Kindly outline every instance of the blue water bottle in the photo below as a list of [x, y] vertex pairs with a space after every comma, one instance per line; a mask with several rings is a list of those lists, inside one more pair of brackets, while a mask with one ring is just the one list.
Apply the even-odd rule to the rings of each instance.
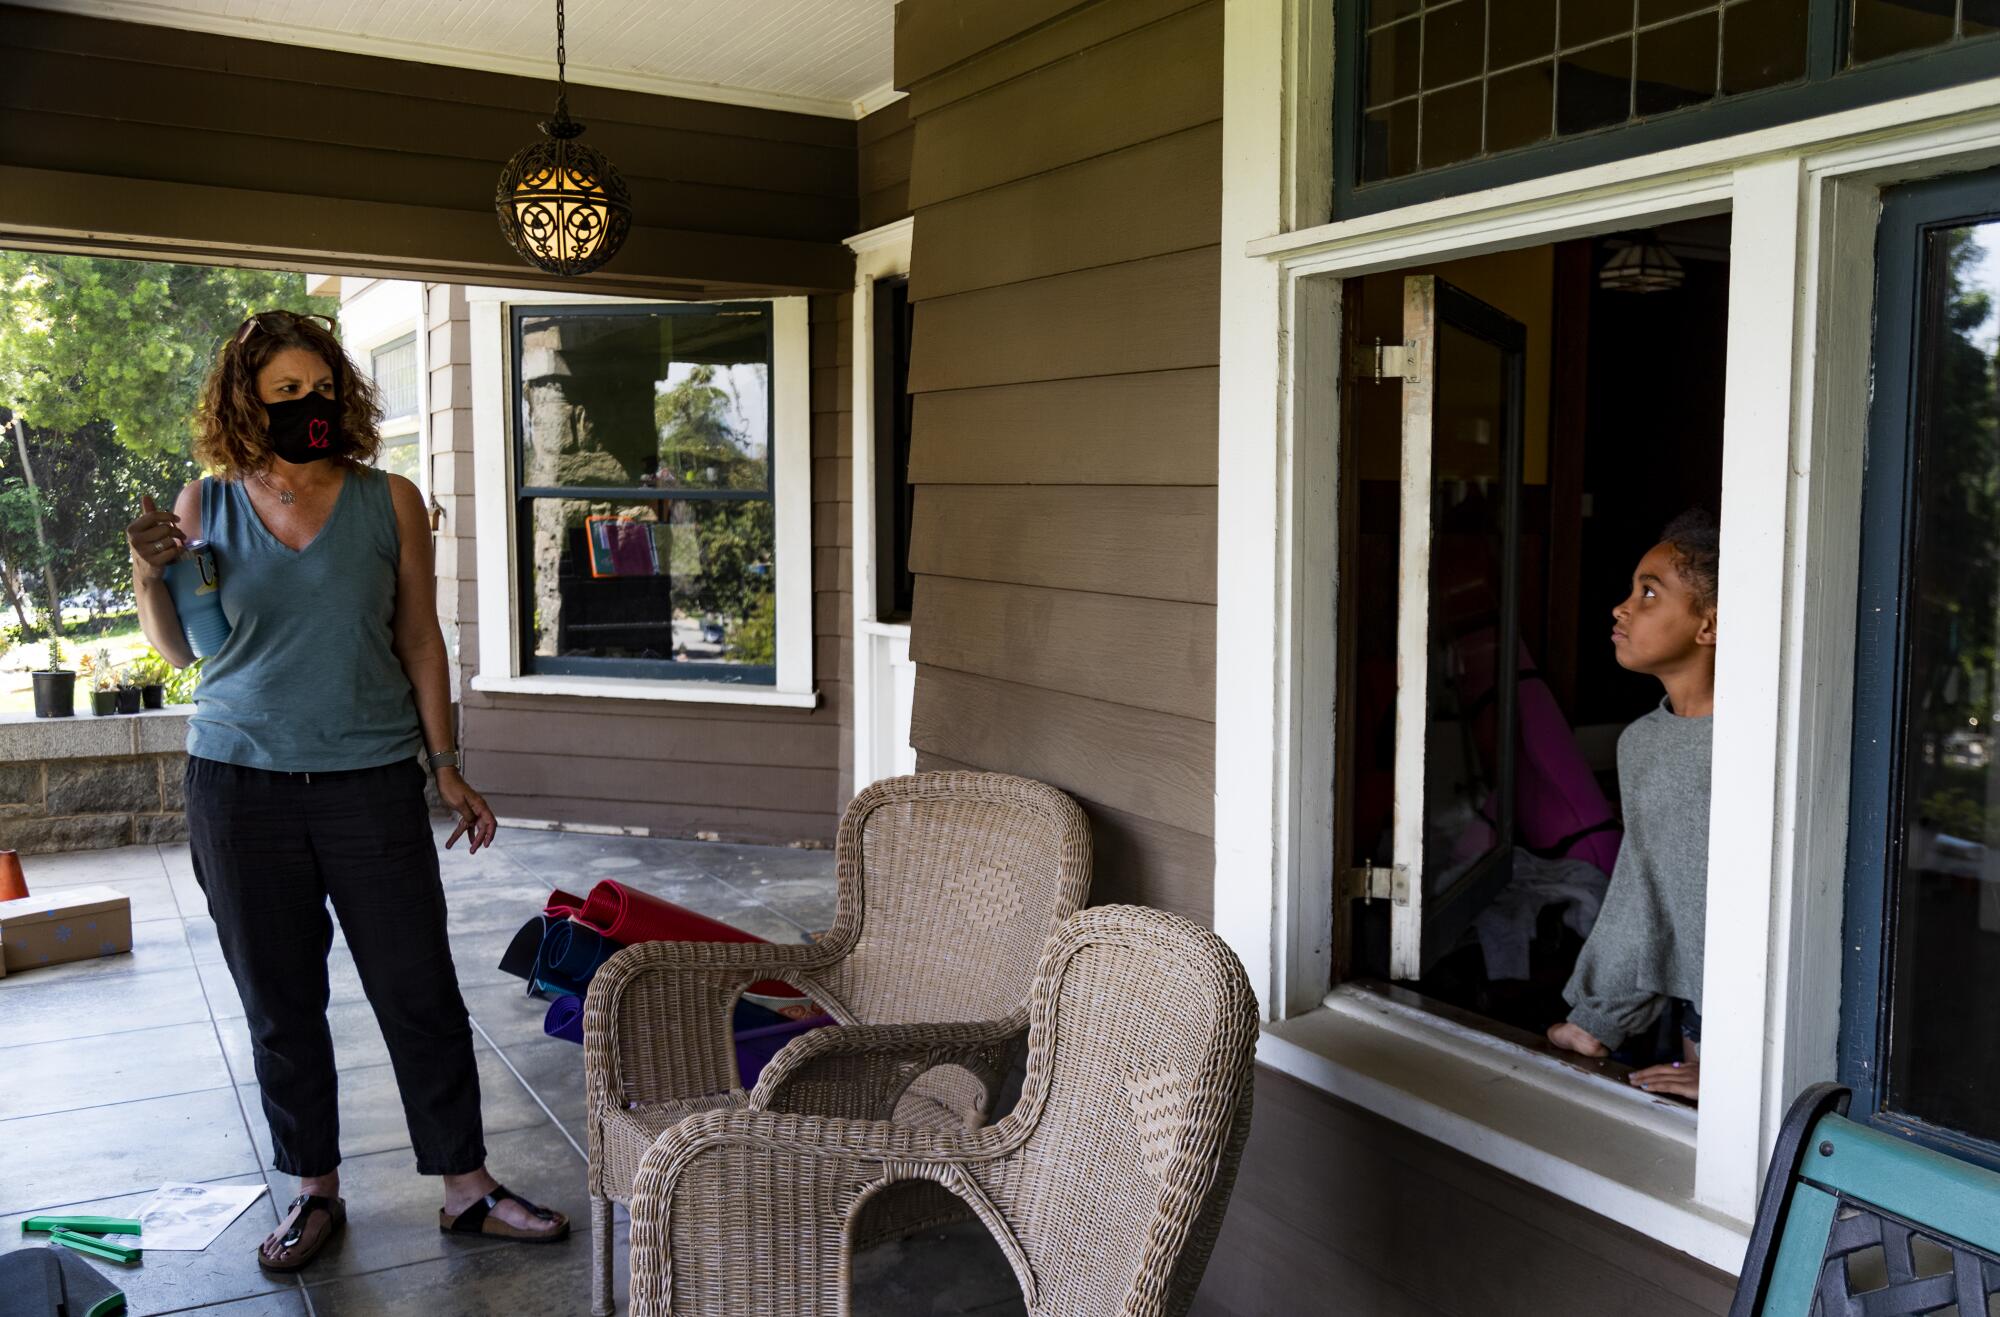
[[193, 653], [205, 659], [218, 653], [229, 637], [232, 629], [221, 607], [219, 572], [214, 548], [207, 540], [187, 541], [182, 556], [168, 567], [168, 585]]

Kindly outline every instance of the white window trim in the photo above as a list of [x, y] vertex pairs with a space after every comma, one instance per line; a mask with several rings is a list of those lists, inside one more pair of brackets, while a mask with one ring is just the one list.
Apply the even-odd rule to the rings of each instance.
[[[428, 504], [431, 494], [429, 423], [428, 335], [424, 327], [422, 282], [373, 280], [350, 299], [342, 296], [340, 322], [342, 344], [357, 367], [373, 378], [373, 353], [403, 336], [414, 336], [417, 356], [418, 404], [415, 414], [385, 422], [379, 433], [384, 440], [417, 435], [418, 455], [416, 483]], [[414, 308], [414, 315], [381, 314], [376, 308], [382, 305], [391, 291], [382, 285], [393, 282], [395, 294], [408, 297]]]
[[536, 289], [467, 287], [471, 355], [480, 666], [471, 686], [487, 692], [799, 708], [814, 708], [819, 698], [812, 684], [812, 631], [809, 317], [806, 297], [767, 298], [773, 309], [774, 432], [772, 436], [778, 668], [774, 687], [730, 683], [521, 673], [520, 669], [511, 455], [513, 439], [512, 379], [507, 327], [511, 305], [655, 304], [664, 299], [553, 293]]
[[[1837, 1036], [1854, 618], [1877, 195], [1885, 183], [2000, 161], [2000, 80], [1990, 81], [1352, 220], [1318, 223], [1308, 206], [1324, 189], [1330, 72], [1299, 53], [1316, 47], [1316, 7], [1291, 0], [1231, 0], [1225, 10], [1225, 115], [1218, 517], [1219, 635], [1241, 652], [1245, 637], [1272, 636], [1270, 648], [1218, 672], [1216, 787], [1214, 925], [1244, 960], [1269, 1020], [1259, 1059], [1725, 1269], [1739, 1266], [1762, 1170], [1787, 1100], [1804, 1083], [1833, 1076]], [[1729, 639], [1719, 660], [1711, 866], [1705, 971], [1707, 1090], [1692, 1149], [1668, 1139], [1654, 1175], [1608, 1174], [1590, 1139], [1509, 1127], [1493, 1101], [1458, 1111], [1406, 1077], [1450, 1063], [1463, 1044], [1407, 1019], [1376, 1025], [1368, 1047], [1355, 1046], [1351, 1003], [1326, 994], [1331, 873], [1333, 578], [1340, 278], [1724, 210], [1733, 212], [1722, 536], [1729, 559], [1721, 601]], [[1629, 1105], [1579, 1076], [1556, 1075], [1535, 1104], [1549, 1129], [1581, 1130]]]
[[851, 564], [853, 616], [854, 786], [857, 791], [881, 776], [873, 760], [879, 747], [873, 732], [881, 715], [876, 706], [889, 695], [881, 687], [875, 649], [883, 644], [908, 646], [911, 624], [878, 621], [878, 562], [875, 517], [875, 284], [879, 280], [910, 274], [914, 218], [907, 217], [848, 238], [845, 244], [855, 253], [856, 273], [852, 305], [851, 517]]

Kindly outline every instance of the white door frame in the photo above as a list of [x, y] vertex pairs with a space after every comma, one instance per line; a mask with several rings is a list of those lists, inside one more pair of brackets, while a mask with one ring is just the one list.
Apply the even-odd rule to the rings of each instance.
[[875, 283], [882, 279], [909, 275], [914, 217], [906, 217], [845, 240], [857, 259], [852, 307], [851, 517], [851, 595], [853, 603], [854, 788], [857, 792], [875, 780], [914, 769], [914, 753], [909, 747], [907, 715], [908, 687], [910, 624], [883, 622], [877, 618], [878, 578], [875, 513]]

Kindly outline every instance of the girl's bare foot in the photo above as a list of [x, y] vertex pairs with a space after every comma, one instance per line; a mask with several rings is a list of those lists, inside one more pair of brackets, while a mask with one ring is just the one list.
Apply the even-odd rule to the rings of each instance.
[[1602, 1057], [1609, 1054], [1609, 1049], [1582, 1027], [1567, 1021], [1549, 1027], [1547, 1037], [1551, 1044], [1561, 1049], [1571, 1051], [1587, 1057]]

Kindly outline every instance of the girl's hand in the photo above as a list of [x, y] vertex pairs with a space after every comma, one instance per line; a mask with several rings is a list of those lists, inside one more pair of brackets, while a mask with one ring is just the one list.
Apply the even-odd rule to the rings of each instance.
[[1558, 1048], [1575, 1052], [1588, 1057], [1602, 1057], [1609, 1054], [1609, 1049], [1582, 1027], [1567, 1021], [1549, 1027], [1546, 1034], [1550, 1043]]
[[1670, 1095], [1684, 1098], [1690, 1101], [1698, 1101], [1700, 1061], [1696, 1059], [1641, 1069], [1628, 1077], [1631, 1084], [1649, 1093]]
[[457, 818], [457, 825], [445, 846], [449, 850], [461, 836], [470, 836], [469, 854], [476, 854], [479, 849], [492, 844], [497, 832], [497, 822], [490, 808], [479, 794], [466, 783], [458, 769], [448, 766], [437, 769], [436, 778], [440, 797]]
[[161, 511], [150, 495], [142, 495], [142, 513], [127, 526], [128, 546], [139, 575], [155, 580], [163, 576], [168, 565], [179, 558], [186, 535], [179, 527], [179, 518], [171, 512]]

